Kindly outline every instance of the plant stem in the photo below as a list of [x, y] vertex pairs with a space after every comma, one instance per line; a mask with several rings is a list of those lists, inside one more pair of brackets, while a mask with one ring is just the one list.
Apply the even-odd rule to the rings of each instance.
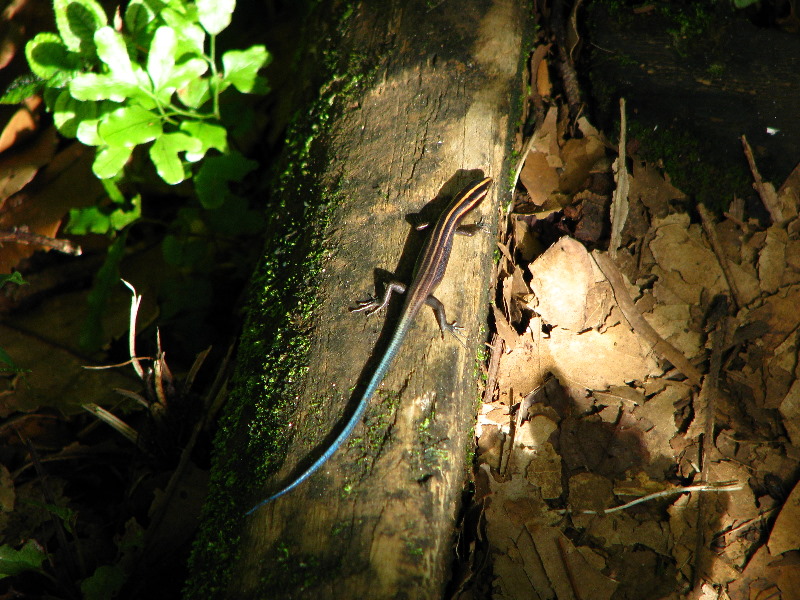
[[212, 74], [211, 81], [211, 87], [213, 99], [213, 113], [216, 118], [220, 120], [219, 101], [219, 80], [216, 62], [216, 35], [212, 34], [210, 36], [210, 65]]

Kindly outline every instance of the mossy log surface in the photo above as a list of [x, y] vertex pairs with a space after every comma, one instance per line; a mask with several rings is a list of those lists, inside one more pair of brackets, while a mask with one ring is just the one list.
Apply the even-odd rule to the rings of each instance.
[[[618, 119], [617, 96], [626, 97], [629, 123], [633, 119], [652, 130], [687, 133], [697, 140], [702, 150], [702, 160], [746, 166], [740, 138], [744, 134], [755, 151], [763, 175], [780, 185], [799, 161], [800, 117], [800, 36], [779, 30], [755, 27], [741, 14], [721, 11], [704, 17], [689, 16], [681, 29], [680, 14], [671, 18], [656, 10], [645, 12], [621, 11], [610, 15], [602, 3], [596, 3], [587, 14], [591, 52], [590, 69], [594, 102], [608, 120]], [[692, 14], [691, 5], [686, 5], [685, 11]]]
[[496, 184], [474, 217], [493, 233], [507, 189], [509, 148], [521, 100], [527, 3], [505, 0], [432, 3], [371, 0], [359, 4], [350, 17], [340, 49], [369, 76], [339, 75], [333, 85], [347, 78], [349, 94], [331, 97], [331, 111], [317, 121], [307, 139], [312, 158], [278, 187], [290, 223], [268, 240], [264, 263], [255, 278], [250, 312], [218, 444], [204, 529], [195, 546], [186, 598], [441, 598], [453, 558], [453, 533], [469, 461], [478, 395], [478, 363], [488, 311], [488, 283], [496, 244], [491, 232], [456, 238], [449, 267], [436, 295], [466, 331], [466, 349], [449, 337], [443, 340], [428, 307], [418, 316], [390, 371], [349, 441], [307, 483], [247, 518], [243, 513], [260, 499], [280, 488], [321, 452], [346, 420], [393, 330], [400, 302], [372, 317], [347, 312], [355, 301], [381, 291], [390, 278], [408, 282], [424, 233], [416, 233], [407, 216], [420, 213], [420, 222], [434, 220], [446, 201], [474, 176], [493, 176]]

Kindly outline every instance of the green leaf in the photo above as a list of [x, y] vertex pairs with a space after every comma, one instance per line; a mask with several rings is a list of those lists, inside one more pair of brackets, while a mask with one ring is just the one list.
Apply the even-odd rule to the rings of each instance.
[[101, 119], [98, 118], [81, 121], [78, 125], [75, 136], [82, 144], [89, 146], [99, 146], [103, 145], [103, 141], [98, 132], [98, 126]]
[[192, 4], [179, 3], [180, 7], [173, 2], [171, 6], [160, 11], [159, 16], [163, 21], [175, 31], [178, 38], [183, 43], [179, 43], [177, 55], [179, 56], [186, 52], [203, 55], [206, 35], [206, 31], [198, 23], [196, 7]]
[[[154, 90], [158, 93], [166, 83], [171, 76], [175, 65], [175, 50], [177, 41], [175, 33], [170, 27], [162, 26], [157, 28], [154, 34], [147, 61], [147, 72], [153, 84]], [[167, 98], [172, 95], [172, 90], [170, 90]]]
[[133, 147], [107, 146], [103, 146], [98, 149], [92, 168], [93, 172], [98, 178], [103, 179], [113, 177], [121, 172], [133, 151]]
[[123, 102], [136, 93], [135, 86], [117, 79], [109, 75], [90, 73], [83, 73], [76, 76], [69, 84], [69, 92], [75, 99], [85, 101], [111, 100], [117, 102]]
[[8, 369], [0, 365], [0, 373], [18, 373], [29, 372], [29, 370], [24, 369], [20, 367], [16, 364], [12, 358], [4, 349], [0, 348], [0, 362], [8, 366]]
[[230, 24], [232, 14], [235, 8], [236, 0], [197, 0], [198, 19], [200, 23], [207, 32], [212, 35], [217, 35]]
[[76, 115], [77, 120], [79, 121], [75, 137], [85, 145], [94, 146], [100, 146], [104, 143], [98, 132], [98, 125], [103, 120], [104, 116], [119, 107], [119, 103], [108, 101], [101, 102], [83, 102], [79, 103]]
[[13, 283], [17, 285], [25, 285], [29, 283], [23, 279], [21, 273], [17, 271], [10, 274], [4, 274], [0, 275], [0, 287], [4, 286], [7, 283]]
[[[110, 200], [116, 204], [123, 205], [127, 203], [127, 200], [114, 179], [106, 179], [101, 182]], [[133, 201], [135, 204], [135, 199]], [[137, 194], [136, 198], [138, 198]]]
[[5, 93], [0, 99], [0, 104], [17, 104], [41, 91], [45, 84], [43, 80], [34, 74], [30, 73], [26, 73], [16, 78], [9, 86]]
[[130, 0], [126, 9], [124, 17], [124, 22], [126, 29], [134, 38], [138, 42], [142, 42], [142, 37], [146, 35], [150, 25], [155, 19], [158, 7], [150, 6], [153, 4], [162, 4], [164, 3], [141, 0]]
[[139, 84], [139, 80], [135, 74], [125, 42], [121, 35], [109, 26], [106, 26], [99, 29], [95, 32], [94, 38], [97, 48], [98, 57], [108, 66], [114, 79], [135, 86]]
[[68, 91], [62, 90], [55, 102], [53, 109], [53, 115], [54, 123], [60, 133], [66, 137], [72, 138], [76, 137], [78, 124], [80, 120], [76, 118], [81, 103], [73, 98]]
[[116, 597], [124, 585], [127, 580], [128, 575], [120, 564], [106, 565], [98, 567], [92, 575], [81, 582], [80, 587], [82, 594], [83, 600], [105, 600]]
[[141, 195], [137, 193], [131, 200], [131, 206], [130, 210], [120, 208], [116, 210], [109, 215], [112, 230], [117, 231], [121, 231], [130, 224], [141, 219]]
[[77, 520], [77, 513], [75, 510], [65, 506], [61, 506], [54, 504], [48, 503], [43, 505], [46, 510], [51, 514], [57, 517], [62, 523], [67, 532], [73, 535], [75, 531], [74, 526]]
[[33, 540], [28, 540], [20, 550], [16, 550], [12, 547], [6, 544], [0, 546], [0, 578], [16, 575], [27, 571], [38, 570], [46, 559], [47, 555], [39, 544]]
[[139, 106], [124, 106], [106, 115], [101, 121], [98, 128], [98, 133], [105, 143], [113, 147], [125, 147], [132, 148], [137, 145], [151, 141], [162, 134], [162, 122], [158, 115]]
[[178, 154], [185, 151], [198, 152], [202, 146], [200, 140], [180, 132], [164, 134], [157, 139], [150, 149], [149, 155], [160, 177], [167, 183], [171, 185], [177, 184], [186, 179], [186, 174], [181, 160]]
[[96, 31], [108, 23], [107, 17], [101, 5], [94, 0], [53, 0], [53, 7], [57, 27], [64, 42], [69, 49], [91, 57], [95, 56], [95, 48], [94, 35]]
[[243, 93], [266, 93], [266, 83], [264, 79], [257, 76], [258, 70], [265, 66], [270, 59], [270, 55], [263, 45], [255, 45], [243, 51], [233, 50], [227, 52], [221, 57], [224, 69], [224, 78], [233, 84], [236, 89]]
[[213, 148], [224, 154], [228, 152], [227, 132], [225, 128], [219, 125], [203, 121], [185, 121], [180, 124], [180, 129], [200, 141], [201, 146], [198, 151], [191, 152], [187, 151], [185, 156], [188, 161], [192, 162], [196, 162], [202, 158], [209, 149]]
[[199, 79], [205, 74], [208, 69], [208, 64], [203, 58], [189, 58], [174, 66], [170, 75], [165, 84], [165, 85], [173, 90], [179, 88], [183, 87]]
[[199, 199], [204, 208], [209, 209], [217, 208], [222, 205], [230, 194], [228, 183], [232, 181], [241, 181], [245, 175], [255, 169], [258, 165], [257, 161], [249, 160], [237, 152], [225, 155], [205, 158], [195, 178], [195, 188]]
[[69, 210], [69, 219], [64, 231], [68, 233], [78, 235], [96, 234], [100, 235], [104, 235], [110, 232], [111, 228], [110, 218], [99, 206], [92, 206], [76, 209], [74, 208]]
[[103, 235], [122, 230], [131, 223], [141, 218], [141, 198], [137, 195], [128, 203], [123, 206], [115, 204], [100, 206], [94, 206], [77, 209], [71, 209], [69, 213], [69, 220], [65, 228], [66, 233], [78, 235], [85, 235], [91, 233]]
[[187, 85], [179, 87], [178, 92], [178, 96], [183, 104], [190, 108], [199, 108], [208, 101], [211, 97], [210, 83], [208, 79], [198, 78], [189, 81]]
[[71, 73], [80, 67], [80, 62], [77, 55], [69, 51], [63, 41], [57, 34], [48, 32], [38, 34], [26, 44], [25, 49], [26, 58], [31, 69], [35, 74], [43, 79], [49, 79], [55, 75]]

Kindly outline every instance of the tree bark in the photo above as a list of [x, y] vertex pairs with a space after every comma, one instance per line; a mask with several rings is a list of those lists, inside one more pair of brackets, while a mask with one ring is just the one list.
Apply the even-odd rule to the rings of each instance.
[[[526, 18], [518, 1], [498, 0], [491, 2], [444, 3], [427, 10], [424, 2], [363, 2], [357, 10], [353, 47], [384, 48], [378, 78], [329, 128], [329, 165], [318, 177], [343, 200], [334, 213], [324, 242], [329, 254], [320, 288], [308, 371], [298, 398], [293, 440], [283, 467], [262, 491], [266, 496], [284, 483], [325, 446], [330, 434], [341, 427], [393, 328], [392, 314], [367, 317], [346, 313], [355, 300], [375, 292], [375, 268], [396, 272], [406, 281], [420, 244], [404, 217], [419, 210], [437, 195], [450, 196], [471, 178], [482, 173], [496, 178], [494, 190], [479, 212], [485, 222], [496, 223], [496, 199], [504, 184], [504, 157], [513, 122], [511, 101], [519, 81], [522, 26]], [[284, 597], [299, 598], [440, 598], [452, 558], [453, 527], [462, 491], [476, 403], [475, 364], [481, 324], [487, 319], [486, 289], [494, 243], [489, 234], [456, 240], [449, 270], [437, 294], [468, 332], [468, 351], [450, 339], [443, 340], [427, 310], [418, 318], [385, 381], [352, 438], [317, 474], [295, 491], [257, 512], [244, 526], [239, 557], [228, 590], [228, 598]]]

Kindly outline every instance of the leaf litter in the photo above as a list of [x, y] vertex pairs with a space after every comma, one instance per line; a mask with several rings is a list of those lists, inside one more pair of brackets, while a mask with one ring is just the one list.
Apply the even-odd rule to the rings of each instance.
[[687, 213], [685, 195], [671, 184], [667, 173], [635, 156], [616, 149], [582, 117], [576, 135], [567, 135], [566, 115], [551, 107], [527, 147], [519, 179], [526, 192], [514, 205], [496, 269], [495, 334], [485, 397], [478, 419], [474, 509], [480, 512], [469, 549], [488, 558], [461, 580], [454, 598], [737, 598], [796, 597], [800, 571], [800, 368], [797, 358], [800, 330], [800, 164], [778, 189], [762, 179], [745, 139], [743, 145], [767, 222], [745, 217], [742, 200], [734, 197], [727, 212], [716, 218], [704, 206]]

